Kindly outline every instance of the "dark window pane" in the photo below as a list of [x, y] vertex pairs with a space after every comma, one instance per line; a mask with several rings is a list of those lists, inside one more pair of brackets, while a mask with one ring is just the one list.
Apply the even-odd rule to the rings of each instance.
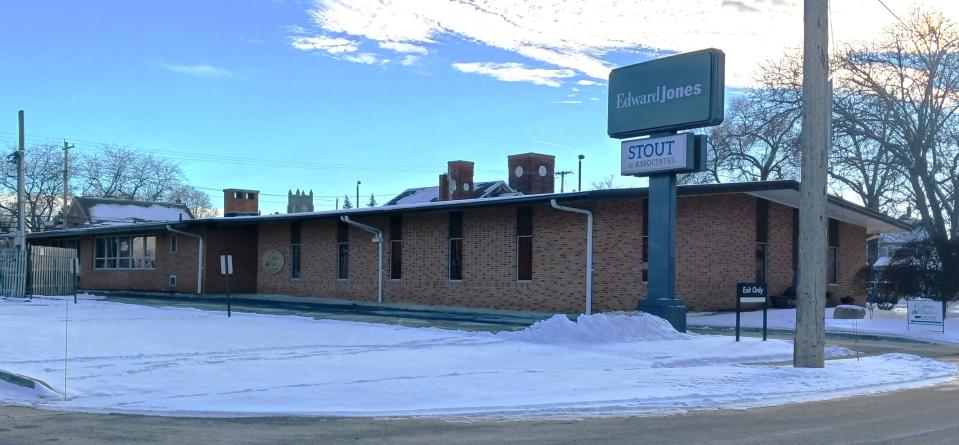
[[301, 252], [301, 247], [298, 243], [291, 246], [291, 262], [290, 266], [291, 274], [291, 278], [300, 278]]
[[527, 236], [533, 234], [532, 219], [532, 207], [517, 207], [517, 236]]
[[338, 279], [348, 279], [348, 243], [338, 243]]
[[390, 216], [390, 241], [397, 241], [402, 240], [402, 216]]
[[827, 269], [828, 277], [828, 284], [838, 284], [838, 248], [834, 247], [830, 247], [829, 249], [827, 261], [828, 261]]
[[643, 269], [642, 272], [642, 282], [646, 283], [647, 281], [648, 283], [648, 269]]
[[768, 216], [769, 202], [763, 199], [757, 199], [756, 229], [756, 242], [768, 242]]
[[106, 238], [97, 238], [95, 245], [95, 258], [104, 258], [106, 255]]
[[839, 247], [839, 221], [834, 219], [829, 219], [828, 230], [829, 246], [834, 247]]
[[401, 279], [402, 267], [402, 241], [391, 241], [390, 246], [390, 279]]
[[301, 244], [301, 222], [292, 222], [290, 225], [291, 240], [291, 244]]
[[533, 246], [533, 240], [531, 236], [523, 236], [517, 237], [518, 269], [518, 280], [532, 280]]
[[123, 258], [118, 260], [118, 265], [117, 267], [122, 269], [129, 268], [131, 267], [130, 260], [129, 258]]
[[756, 282], [766, 282], [767, 254], [766, 250], [767, 246], [766, 243], [756, 243], [756, 259], [755, 263], [756, 269]]
[[449, 280], [462, 280], [462, 239], [459, 238], [449, 239]]
[[107, 250], [107, 257], [111, 257], [113, 258], [117, 257], [118, 252], [117, 250], [118, 242], [118, 238], [107, 238], [106, 242]]
[[105, 260], [103, 259], [96, 259], [94, 263], [96, 269], [97, 268], [104, 268], [105, 266]]
[[649, 260], [649, 247], [648, 245], [649, 241], [649, 237], [647, 236], [643, 236], [642, 239], [642, 261], [644, 262], [648, 262]]
[[177, 236], [176, 234], [172, 234], [171, 239], [171, 252], [177, 252], [178, 246], [178, 241]]
[[117, 266], [117, 260], [115, 259], [107, 259], [106, 262], [105, 268], [116, 268]]
[[338, 230], [337, 241], [340, 243], [345, 243], [349, 241], [349, 226], [344, 222], [340, 221], [338, 224]]
[[649, 203], [648, 199], [643, 199], [642, 204], [642, 235], [648, 236], [649, 232]]
[[462, 238], [463, 236], [462, 228], [463, 220], [463, 213], [458, 211], [456, 212], [449, 212], [449, 238]]

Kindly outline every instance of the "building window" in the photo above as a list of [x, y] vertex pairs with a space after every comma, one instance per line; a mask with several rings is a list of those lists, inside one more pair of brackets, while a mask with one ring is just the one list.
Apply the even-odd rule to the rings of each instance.
[[254, 199], [255, 195], [253, 194], [255, 193], [250, 192], [246, 193], [246, 199], [250, 200]]
[[448, 235], [449, 255], [449, 280], [454, 281], [463, 279], [462, 258], [463, 234], [462, 236], [463, 213], [459, 211], [449, 213]]
[[767, 260], [768, 238], [768, 201], [761, 199], [757, 199], [756, 216], [756, 234], [755, 257], [755, 280], [763, 284], [767, 279]]
[[290, 263], [291, 279], [300, 279], [301, 259], [301, 222], [293, 222], [290, 224], [291, 244], [291, 261]]
[[240, 192], [234, 192], [234, 199], [242, 199], [242, 193]]
[[170, 250], [172, 253], [176, 253], [178, 249], [178, 239], [177, 234], [173, 233], [175, 234], [171, 234], [170, 243]]
[[390, 279], [399, 280], [402, 276], [402, 216], [390, 216]]
[[839, 220], [830, 219], [828, 226], [828, 239], [829, 243], [827, 259], [827, 283], [833, 285], [838, 284], [839, 266]]
[[155, 265], [155, 252], [156, 236], [120, 236], [118, 237], [103, 237], [95, 239], [94, 267], [98, 269], [153, 269]]
[[642, 282], [648, 282], [648, 272], [649, 250], [648, 241], [649, 243], [649, 203], [648, 199], [642, 199], [642, 224], [641, 233], [642, 255]]
[[342, 221], [338, 223], [337, 252], [337, 279], [348, 279], [349, 249], [349, 226]]
[[533, 211], [532, 207], [517, 207], [517, 279], [521, 281], [532, 281], [533, 267]]

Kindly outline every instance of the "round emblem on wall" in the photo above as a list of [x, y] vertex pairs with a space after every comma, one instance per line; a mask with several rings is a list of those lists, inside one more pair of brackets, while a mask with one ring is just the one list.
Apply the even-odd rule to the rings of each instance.
[[540, 165], [538, 169], [538, 172], [541, 177], [545, 177], [547, 174], [547, 169], [544, 165]]
[[517, 178], [522, 177], [524, 173], [524, 170], [522, 166], [516, 166], [514, 173]]
[[449, 191], [451, 192], [455, 192], [457, 188], [457, 184], [456, 184], [455, 180], [450, 179], [449, 182]]
[[266, 251], [261, 259], [261, 268], [268, 273], [275, 274], [279, 272], [283, 269], [285, 261], [284, 255], [277, 249], [273, 248]]
[[464, 191], [469, 191], [470, 189], [470, 184], [468, 183], [464, 183], [463, 186]]

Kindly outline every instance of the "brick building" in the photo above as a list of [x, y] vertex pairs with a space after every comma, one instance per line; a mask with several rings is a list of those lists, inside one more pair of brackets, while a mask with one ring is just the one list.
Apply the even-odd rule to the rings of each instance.
[[[647, 243], [646, 188], [561, 193], [519, 194], [512, 192], [486, 199], [452, 192], [437, 200], [379, 207], [304, 213], [202, 219], [108, 227], [70, 229], [29, 234], [29, 243], [51, 245], [78, 242], [81, 261], [80, 288], [94, 290], [128, 290], [217, 293], [225, 290], [217, 262], [220, 254], [233, 254], [236, 274], [231, 284], [234, 291], [375, 301], [378, 294], [378, 246], [372, 233], [343, 221], [344, 217], [383, 232], [383, 301], [476, 307], [582, 312], [585, 305], [585, 215], [554, 209], [551, 203], [591, 210], [594, 215], [593, 309], [597, 311], [632, 310], [646, 292]], [[677, 295], [693, 310], [733, 309], [736, 282], [757, 280], [769, 282], [770, 295], [780, 295], [793, 284], [796, 250], [799, 186], [792, 181], [679, 186], [676, 244]], [[866, 236], [905, 229], [899, 221], [831, 196], [828, 203], [829, 229], [827, 250], [829, 289], [835, 300], [848, 294], [862, 303], [865, 297]], [[534, 181], [515, 181], [514, 187], [547, 187]], [[473, 181], [462, 175], [455, 177], [460, 185]], [[258, 209], [242, 208], [244, 214], [257, 215]], [[233, 189], [227, 198], [238, 197]]]

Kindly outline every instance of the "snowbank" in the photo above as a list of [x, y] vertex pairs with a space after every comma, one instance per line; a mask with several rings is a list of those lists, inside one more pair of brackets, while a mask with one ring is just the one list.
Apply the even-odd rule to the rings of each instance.
[[686, 340], [692, 338], [691, 335], [678, 332], [664, 319], [646, 313], [639, 312], [635, 313], [622, 313], [579, 315], [575, 323], [565, 315], [555, 315], [549, 319], [540, 321], [521, 331], [513, 332], [502, 332], [496, 335], [503, 339], [548, 344], [581, 343], [598, 343], [673, 340]]
[[[514, 334], [495, 334], [235, 312], [230, 319], [223, 313], [184, 308], [157, 308], [92, 300], [35, 299], [31, 302], [0, 301], [0, 338], [16, 340], [0, 342], [0, 368], [50, 383], [56, 392], [63, 393], [64, 317], [69, 316], [68, 400], [42, 397], [0, 385], [0, 402], [64, 410], [202, 416], [291, 415], [358, 416], [413, 415], [492, 415], [513, 418], [675, 413], [683, 410], [751, 407], [865, 394], [930, 385], [954, 378], [957, 366], [912, 356], [894, 355], [829, 361], [825, 369], [797, 369], [773, 364], [791, 359], [792, 343], [781, 340], [760, 341], [749, 337], [738, 343], [728, 336], [679, 334], [655, 317], [643, 314], [594, 315], [573, 321], [557, 316]], [[829, 350], [833, 356], [849, 353], [841, 348]]]

